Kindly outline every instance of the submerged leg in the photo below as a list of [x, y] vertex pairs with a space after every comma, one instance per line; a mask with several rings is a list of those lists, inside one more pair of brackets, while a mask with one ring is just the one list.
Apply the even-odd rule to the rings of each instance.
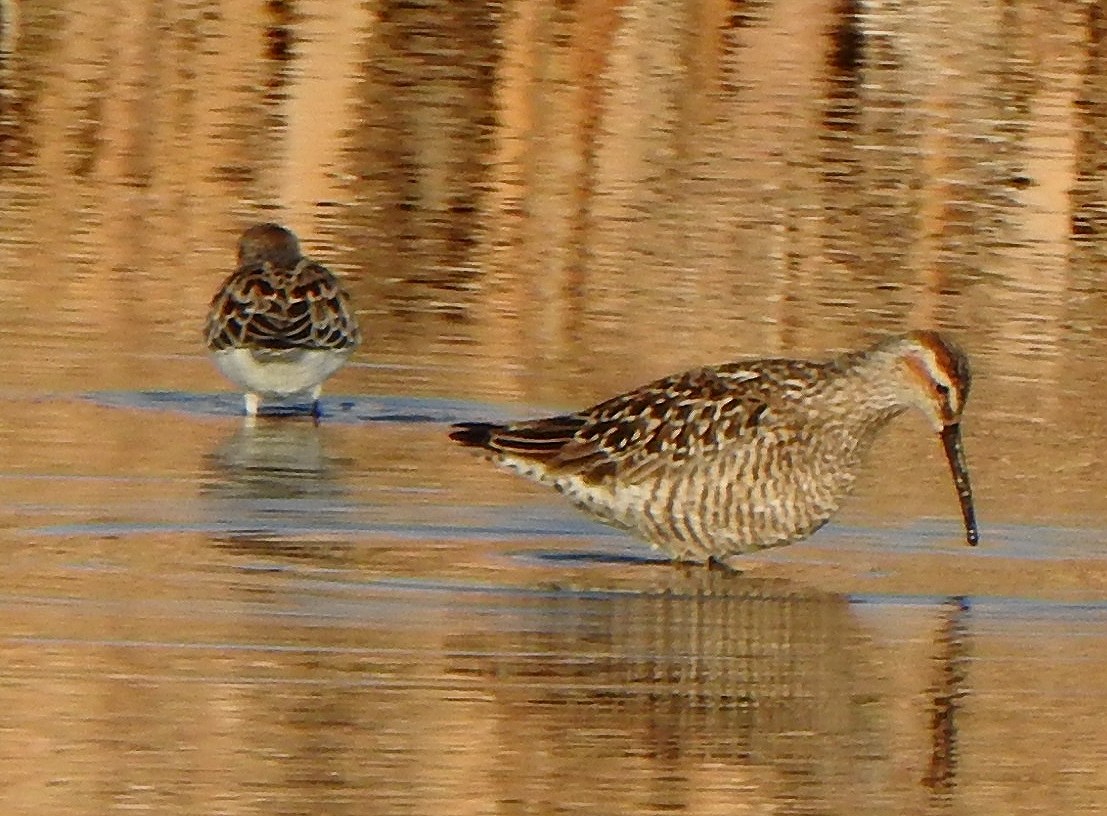
[[244, 397], [246, 416], [254, 419], [258, 413], [260, 405], [260, 398], [258, 394], [251, 392], [247, 392]]
[[737, 575], [742, 574], [743, 570], [736, 567], [719, 557], [713, 555], [708, 557], [706, 562], [706, 566], [709, 571], [732, 575]]
[[723, 558], [712, 555], [703, 560], [676, 559], [672, 563], [688, 576], [693, 576], [704, 573], [718, 573], [728, 575], [741, 575], [744, 570], [734, 566]]
[[321, 386], [318, 386], [311, 391], [312, 402], [311, 415], [316, 425], [318, 425], [322, 417], [322, 412], [320, 400], [321, 390]]

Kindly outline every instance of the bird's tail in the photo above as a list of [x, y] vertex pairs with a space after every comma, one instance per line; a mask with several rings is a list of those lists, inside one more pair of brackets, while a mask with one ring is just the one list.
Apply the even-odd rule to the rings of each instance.
[[491, 423], [479, 422], [466, 422], [453, 425], [449, 434], [449, 438], [464, 446], [490, 449], [492, 445], [492, 440], [495, 434], [504, 430], [504, 426]]
[[579, 415], [565, 415], [521, 422], [505, 425], [481, 422], [467, 422], [454, 425], [449, 437], [465, 446], [479, 448], [526, 460], [546, 461], [559, 456], [572, 441], [583, 420]]

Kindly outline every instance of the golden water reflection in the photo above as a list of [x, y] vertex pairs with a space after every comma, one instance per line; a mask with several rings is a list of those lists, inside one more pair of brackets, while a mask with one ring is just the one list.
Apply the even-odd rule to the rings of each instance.
[[[62, 1], [0, 4], [0, 278], [4, 289], [0, 499], [0, 810], [13, 813], [575, 813], [1095, 813], [1107, 803], [1104, 638], [1107, 423], [1100, 391], [1107, 354], [1107, 14], [1098, 0], [883, 4], [852, 0], [552, 2], [136, 2], [127, 7]], [[887, 433], [846, 512], [811, 541], [767, 556], [751, 577], [684, 573], [653, 561], [635, 543], [587, 526], [549, 496], [447, 446], [445, 422], [585, 404], [686, 366], [747, 356], [827, 354], [912, 325], [949, 330], [971, 354], [975, 377], [964, 429], [984, 533], [978, 553], [956, 548], [956, 506], [936, 443], [906, 417]], [[331, 422], [240, 425], [211, 393], [230, 391], [200, 351], [201, 317], [247, 222], [280, 219], [349, 282], [367, 341], [329, 387]], [[374, 400], [455, 400], [430, 419], [392, 416]]]
[[323, 811], [552, 813], [572, 809], [646, 813], [724, 813], [737, 808], [788, 813], [923, 812], [942, 803], [958, 811], [999, 814], [1015, 798], [1044, 808], [1060, 794], [1078, 812], [1093, 812], [1107, 787], [1097, 759], [1107, 746], [1091, 727], [1104, 651], [1102, 617], [1070, 625], [1044, 659], [1026, 651], [1025, 636], [992, 609], [958, 602], [884, 609], [876, 627], [842, 598], [789, 585], [712, 575], [664, 575], [646, 592], [501, 591], [489, 588], [352, 583], [326, 569], [282, 574], [218, 571], [192, 593], [173, 592], [169, 578], [157, 603], [142, 592], [127, 600], [113, 576], [90, 573], [83, 582], [108, 597], [63, 601], [58, 593], [33, 584], [18, 602], [6, 592], [4, 760], [7, 803], [62, 813], [97, 813], [127, 804], [171, 813], [216, 810], [306, 813]]

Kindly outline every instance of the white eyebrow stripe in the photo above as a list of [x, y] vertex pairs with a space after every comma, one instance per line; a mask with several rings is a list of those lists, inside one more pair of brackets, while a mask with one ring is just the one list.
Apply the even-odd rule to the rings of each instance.
[[949, 408], [955, 412], [960, 409], [960, 394], [959, 389], [955, 387], [952, 374], [942, 364], [940, 359], [935, 350], [926, 345], [920, 345], [917, 350], [917, 357], [927, 375], [935, 385], [942, 385], [948, 388]]

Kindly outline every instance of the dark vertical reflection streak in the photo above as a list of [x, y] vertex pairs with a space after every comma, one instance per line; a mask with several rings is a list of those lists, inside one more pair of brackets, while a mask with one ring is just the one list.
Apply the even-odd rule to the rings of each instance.
[[966, 618], [971, 609], [969, 602], [960, 596], [948, 599], [944, 607], [942, 625], [937, 637], [938, 653], [934, 659], [938, 675], [930, 691], [932, 698], [930, 733], [932, 738], [932, 750], [927, 772], [922, 782], [935, 793], [949, 793], [957, 784], [958, 734], [957, 716], [962, 706], [966, 691], [967, 658], [966, 651], [968, 636]]
[[827, 104], [824, 112], [823, 125], [829, 131], [856, 131], [859, 112], [860, 87], [863, 81], [862, 73], [865, 41], [863, 32], [859, 24], [861, 9], [860, 0], [840, 0], [837, 11], [837, 23], [830, 33], [831, 48], [829, 52], [828, 81], [826, 94]]
[[[1075, 101], [1074, 179], [1069, 194], [1069, 211], [1072, 251], [1068, 257], [1067, 275], [1072, 287], [1065, 300], [1065, 318], [1069, 326], [1084, 326], [1087, 332], [1066, 334], [1061, 360], [1065, 369], [1064, 380], [1074, 382], [1080, 377], [1079, 360], [1088, 347], [1088, 337], [1107, 337], [1107, 294], [1102, 285], [1107, 276], [1107, 13], [1102, 2], [1088, 2], [1084, 14], [1084, 35], [1082, 39], [1083, 72]], [[1072, 438], [1084, 438], [1103, 425], [1099, 412], [1076, 411], [1069, 416]]]
[[577, 143], [581, 161], [579, 178], [572, 191], [574, 202], [570, 231], [573, 236], [575, 251], [567, 265], [562, 293], [566, 307], [566, 335], [574, 345], [574, 357], [587, 357], [587, 347], [578, 341], [588, 334], [583, 321], [588, 313], [587, 300], [589, 269], [593, 262], [594, 230], [599, 227], [594, 211], [599, 194], [600, 146], [603, 136], [603, 119], [611, 54], [620, 23], [618, 7], [607, 3], [587, 3], [572, 23], [583, 50], [576, 61], [580, 67], [577, 75], [579, 103], [581, 113]]
[[[9, 173], [11, 168], [30, 166], [35, 151], [31, 139], [31, 117], [36, 105], [35, 90], [39, 83], [33, 75], [19, 70], [19, 57], [16, 51], [21, 40], [26, 42], [28, 35], [19, 31], [9, 11], [13, 4], [4, 2], [0, 7], [0, 168], [0, 178]], [[30, 16], [34, 14], [33, 10], [24, 10], [23, 15]]]
[[351, 164], [359, 180], [360, 198], [373, 204], [355, 209], [357, 241], [366, 248], [360, 262], [366, 267], [390, 269], [389, 277], [402, 284], [379, 293], [397, 313], [412, 317], [430, 302], [442, 302], [442, 291], [464, 289], [473, 277], [474, 253], [485, 230], [480, 202], [490, 186], [492, 134], [497, 126], [494, 104], [497, 67], [502, 57], [499, 29], [502, 10], [497, 4], [412, 2], [380, 2], [373, 37], [368, 40], [357, 118], [360, 123], [351, 143]]
[[[295, 43], [292, 27], [295, 17], [292, 0], [268, 0], [266, 7], [269, 24], [265, 27], [266, 58], [275, 63], [288, 63], [293, 59]], [[270, 88], [276, 90], [285, 84], [285, 76], [274, 76]]]
[[[825, 99], [820, 137], [823, 143], [820, 172], [825, 193], [824, 215], [834, 233], [859, 235], [864, 231], [863, 216], [856, 191], [863, 182], [863, 166], [853, 150], [861, 134], [862, 89], [866, 41], [859, 17], [861, 10], [859, 0], [840, 0], [835, 12], [836, 23], [830, 32]], [[836, 259], [855, 267], [859, 266], [856, 246], [847, 246], [845, 242], [833, 242], [829, 248]]]
[[1089, 2], [1086, 7], [1085, 66], [1083, 80], [1076, 103], [1078, 127], [1076, 145], [1076, 178], [1071, 191], [1071, 230], [1084, 253], [1097, 256], [1102, 260], [1105, 255], [1103, 237], [1107, 232], [1107, 162], [1103, 158], [1107, 150], [1107, 38], [1107, 19], [1101, 2]]
[[270, 123], [273, 128], [284, 127], [284, 117], [279, 112], [278, 105], [284, 99], [291, 71], [296, 58], [294, 33], [293, 29], [296, 19], [291, 0], [269, 0], [266, 5], [266, 24], [263, 30], [264, 42], [262, 52], [266, 61], [267, 72], [265, 82], [267, 90], [265, 98], [269, 108]]

